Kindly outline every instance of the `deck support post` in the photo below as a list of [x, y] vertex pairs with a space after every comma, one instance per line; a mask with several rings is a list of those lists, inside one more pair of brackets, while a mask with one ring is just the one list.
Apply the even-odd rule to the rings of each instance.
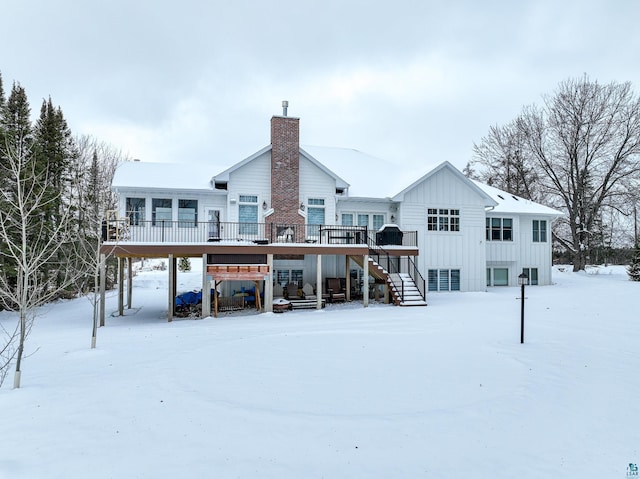
[[274, 254], [267, 254], [267, 259], [268, 273], [265, 279], [264, 304], [264, 308], [265, 312], [273, 312], [273, 278], [274, 270], [273, 272]]
[[100, 327], [105, 326], [105, 314], [106, 280], [106, 256], [103, 252], [100, 256], [100, 279], [99, 283], [100, 293], [100, 303], [99, 312], [100, 316], [99, 320]]
[[201, 317], [203, 318], [211, 316], [211, 279], [208, 275], [207, 266], [207, 254], [203, 252], [202, 259], [202, 269], [203, 273], [202, 284], [202, 308]]
[[128, 256], [127, 261], [127, 309], [132, 309], [132, 301], [133, 281], [132, 258]]
[[168, 286], [168, 311], [167, 316], [170, 323], [173, 319], [175, 308], [176, 284], [176, 260], [173, 254], [168, 254], [168, 273], [169, 279]]
[[365, 254], [363, 257], [363, 304], [365, 308], [369, 306], [369, 255]]
[[118, 313], [120, 317], [124, 315], [124, 257], [118, 257]]
[[318, 310], [322, 309], [322, 297], [323, 299], [322, 292], [322, 255], [317, 254], [316, 267], [317, 272], [316, 277], [316, 301], [317, 299], [316, 308]]
[[345, 283], [346, 301], [351, 301], [351, 286], [350, 269], [350, 265], [351, 259], [349, 255], [346, 255], [345, 258], [346, 258], [345, 267]]

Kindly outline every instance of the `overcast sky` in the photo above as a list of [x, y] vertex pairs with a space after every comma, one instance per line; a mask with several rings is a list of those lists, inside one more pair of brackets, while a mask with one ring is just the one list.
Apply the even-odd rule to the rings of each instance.
[[461, 169], [472, 156], [472, 147], [486, 135], [490, 126], [511, 121], [526, 104], [541, 103], [543, 94], [552, 94], [561, 81], [586, 75], [602, 83], [630, 81], [640, 91], [640, 3], [634, 0], [470, 1], [397, 0], [390, 2], [335, 0], [197, 0], [168, 1], [164, 0], [4, 0], [1, 9], [0, 71], [7, 95], [14, 80], [25, 86], [35, 119], [44, 97], [60, 106], [74, 134], [90, 134], [143, 161], [210, 163], [227, 167], [269, 144], [269, 117], [282, 113], [281, 100], [289, 100], [289, 115], [301, 118], [301, 144], [355, 148], [389, 162], [395, 168], [408, 170], [414, 179], [446, 159]]

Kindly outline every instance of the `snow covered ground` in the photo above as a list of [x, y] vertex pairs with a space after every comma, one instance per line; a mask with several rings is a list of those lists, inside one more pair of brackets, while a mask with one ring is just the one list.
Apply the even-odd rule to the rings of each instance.
[[[624, 478], [629, 464], [640, 464], [640, 322], [638, 318], [640, 283], [629, 282], [622, 267], [598, 268], [578, 274], [554, 268], [554, 286], [526, 288], [525, 344], [521, 345], [519, 288], [493, 288], [485, 293], [430, 294], [427, 308], [404, 308], [375, 304], [366, 309], [360, 304], [330, 305], [323, 311], [307, 310], [277, 314], [234, 314], [201, 320], [181, 319], [166, 323], [166, 272], [141, 272], [134, 281], [134, 307], [123, 317], [110, 317], [98, 334], [98, 349], [90, 350], [91, 307], [86, 298], [58, 303], [44, 309], [29, 338], [21, 389], [13, 391], [11, 374], [0, 391], [0, 478], [419, 478]], [[182, 291], [199, 285], [201, 271], [178, 274]], [[110, 293], [107, 311], [117, 310], [117, 297]], [[14, 319], [5, 312], [0, 320], [7, 325]]]

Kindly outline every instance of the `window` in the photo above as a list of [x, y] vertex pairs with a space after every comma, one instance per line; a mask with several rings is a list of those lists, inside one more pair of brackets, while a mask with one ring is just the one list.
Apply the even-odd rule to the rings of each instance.
[[508, 278], [508, 268], [493, 268], [493, 286], [508, 286], [509, 283]]
[[523, 273], [527, 275], [528, 279], [528, 284], [531, 285], [538, 285], [538, 269], [536, 268], [523, 268]]
[[161, 199], [153, 198], [152, 201], [152, 225], [156, 226], [159, 225], [164, 225], [165, 222], [172, 222], [172, 199]]
[[459, 209], [441, 209], [429, 208], [427, 215], [427, 231], [450, 231], [455, 232], [460, 231], [460, 213]]
[[256, 235], [258, 232], [258, 198], [254, 195], [239, 195], [239, 233], [247, 235]]
[[178, 199], [178, 219], [180, 227], [197, 227], [197, 214], [198, 204], [197, 200], [188, 200]]
[[547, 242], [547, 220], [533, 220], [533, 242]]
[[308, 198], [308, 204], [307, 223], [310, 225], [325, 225], [325, 200], [317, 198]]
[[276, 283], [280, 285], [284, 288], [288, 283], [292, 282], [296, 284], [300, 287], [304, 286], [303, 285], [303, 269], [280, 269], [275, 271], [274, 277], [276, 281]]
[[145, 198], [126, 198], [126, 215], [129, 221], [129, 224], [139, 226], [145, 219]]
[[460, 269], [428, 269], [428, 291], [460, 291]]
[[513, 241], [513, 220], [510, 218], [486, 218], [486, 241]]
[[342, 213], [342, 226], [355, 226], [364, 227], [378, 231], [385, 223], [385, 215], [380, 213]]

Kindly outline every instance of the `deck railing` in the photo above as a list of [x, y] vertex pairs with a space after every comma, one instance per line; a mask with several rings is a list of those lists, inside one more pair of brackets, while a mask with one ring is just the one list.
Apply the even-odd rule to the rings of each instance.
[[[162, 220], [150, 221], [141, 221], [131, 224], [121, 219], [107, 222], [103, 224], [103, 240], [109, 242], [158, 243], [240, 242], [250, 242], [258, 244], [281, 243], [357, 244], [369, 244], [376, 241], [376, 232], [361, 226], [323, 225], [310, 225], [267, 223], [211, 222], [169, 221]], [[417, 231], [403, 232], [402, 244], [408, 246], [417, 246]]]

